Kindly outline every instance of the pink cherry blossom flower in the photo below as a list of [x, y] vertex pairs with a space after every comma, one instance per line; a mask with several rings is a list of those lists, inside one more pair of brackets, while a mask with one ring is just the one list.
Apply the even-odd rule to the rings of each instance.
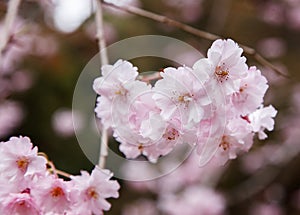
[[235, 159], [239, 153], [248, 151], [252, 145], [253, 143], [253, 135], [251, 127], [249, 123], [241, 118], [237, 118], [229, 121], [226, 126], [225, 131], [223, 135], [219, 144], [219, 148], [216, 154], [215, 155], [215, 159], [216, 159], [222, 164], [223, 164], [230, 159]]
[[93, 89], [101, 96], [97, 100], [97, 106], [95, 109], [97, 115], [105, 127], [116, 127], [116, 124], [121, 123], [125, 122], [121, 120], [125, 117], [125, 121], [127, 117], [128, 108], [132, 100], [140, 93], [144, 91], [148, 91], [151, 87], [145, 83], [134, 79], [138, 76], [137, 68], [132, 66], [132, 64], [127, 61], [118, 60], [114, 65], [104, 65], [102, 68], [102, 73], [103, 77], [97, 78], [94, 82]]
[[127, 91], [124, 85], [128, 82], [133, 81], [136, 79], [137, 75], [138, 75], [137, 68], [133, 66], [130, 62], [121, 60], [119, 60], [113, 65], [106, 65], [102, 66], [101, 70], [102, 72], [102, 77], [95, 79], [93, 86], [93, 88], [97, 94], [104, 96], [105, 96], [111, 99], [115, 97], [117, 95], [126, 95]]
[[119, 60], [113, 65], [107, 65], [102, 68], [103, 77], [97, 78], [94, 83], [94, 89], [100, 96], [97, 101], [96, 113], [105, 127], [111, 127], [115, 138], [120, 144], [119, 148], [126, 158], [135, 159], [142, 155], [152, 162], [156, 162], [160, 157], [168, 154], [179, 144], [186, 143], [197, 146], [201, 165], [207, 164], [212, 157], [224, 163], [229, 159], [234, 159], [242, 152], [248, 151], [253, 143], [253, 134], [259, 132], [259, 138], [263, 138], [265, 127], [269, 130], [273, 129], [274, 122], [272, 118], [276, 113], [265, 114], [258, 108], [262, 105], [264, 96], [268, 87], [267, 80], [256, 67], [247, 68], [246, 59], [242, 54], [243, 50], [232, 39], [224, 40], [219, 39], [214, 42], [208, 52], [208, 57], [198, 60], [193, 67], [166, 68], [160, 74], [160, 79], [152, 86], [137, 80], [137, 70], [130, 62]]
[[92, 171], [91, 175], [84, 171], [81, 172], [81, 176], [71, 176], [72, 182], [75, 188], [79, 193], [78, 201], [75, 206], [79, 209], [81, 208], [87, 215], [92, 213], [96, 215], [103, 215], [103, 210], [105, 211], [109, 210], [111, 206], [109, 202], [107, 202], [106, 198], [110, 198], [112, 197], [117, 198], [119, 195], [118, 191], [120, 187], [117, 181], [109, 180], [112, 176], [109, 170], [102, 170], [97, 167]]
[[[120, 143], [120, 150], [125, 154], [126, 158], [130, 158], [134, 159], [140, 155], [144, 155], [152, 162], [156, 162], [159, 157], [170, 153], [177, 144], [183, 142], [184, 135], [181, 131], [181, 127], [180, 120], [174, 118], [167, 121], [163, 120], [160, 114], [160, 110], [152, 98], [155, 92], [151, 91], [143, 92], [134, 100], [130, 106], [128, 116], [128, 121], [125, 126], [121, 124], [116, 127], [114, 135]], [[194, 142], [196, 138], [194, 134]], [[186, 138], [189, 135], [185, 135]]]
[[33, 198], [30, 194], [26, 193], [10, 193], [1, 203], [2, 207], [0, 209], [1, 214], [26, 215], [42, 215], [41, 211], [39, 210], [38, 206]]
[[52, 176], [48, 176], [38, 181], [38, 187], [35, 187], [35, 189], [32, 189], [32, 194], [35, 198], [37, 200], [38, 204], [43, 211], [45, 213], [50, 211], [55, 213], [62, 214], [68, 210], [71, 206], [74, 200], [72, 200], [70, 190], [68, 186], [68, 182], [61, 180], [63, 179], [56, 178]]
[[44, 175], [46, 171], [46, 158], [37, 155], [37, 147], [33, 147], [32, 143], [28, 137], [11, 137], [9, 141], [3, 143], [0, 153], [1, 162], [0, 165], [0, 172], [4, 174], [6, 178], [11, 180], [20, 178], [21, 180], [23, 176]]
[[231, 100], [232, 104], [235, 108], [234, 112], [235, 112], [243, 116], [245, 116], [252, 112], [253, 112], [262, 104], [263, 100], [263, 98], [268, 87], [266, 77], [262, 76], [260, 70], [257, 70], [256, 67], [250, 67], [246, 77], [242, 79], [241, 80], [240, 84], [239, 91], [235, 93], [231, 96]]
[[164, 120], [169, 120], [175, 117], [180, 119], [183, 127], [190, 127], [199, 122], [205, 115], [203, 107], [207, 105], [212, 101], [207, 97], [204, 89], [200, 79], [194, 74], [192, 69], [187, 67], [179, 67], [178, 69], [172, 68], [167, 68], [161, 73], [162, 79], [156, 82], [154, 89], [153, 89], [155, 93], [153, 97], [157, 106], [161, 109], [161, 115]]
[[[214, 81], [210, 82], [213, 84], [212, 88], [215, 88], [217, 84], [222, 86], [226, 95], [228, 95], [238, 91], [239, 85], [239, 81], [246, 76], [246, 72], [248, 71], [248, 67], [246, 63], [246, 58], [241, 56], [243, 49], [239, 47], [237, 43], [230, 39], [225, 40], [217, 39], [212, 45], [208, 51], [207, 56], [208, 54], [208, 59], [211, 64], [211, 70], [207, 71], [209, 75]], [[193, 67], [197, 67], [197, 63]]]
[[249, 116], [250, 123], [254, 132], [258, 132], [258, 138], [260, 139], [264, 139], [268, 137], [264, 131], [266, 128], [268, 131], [272, 131], [274, 128], [274, 119], [273, 119], [276, 115], [277, 114], [277, 110], [271, 105], [270, 105], [266, 107], [261, 107], [251, 114]]

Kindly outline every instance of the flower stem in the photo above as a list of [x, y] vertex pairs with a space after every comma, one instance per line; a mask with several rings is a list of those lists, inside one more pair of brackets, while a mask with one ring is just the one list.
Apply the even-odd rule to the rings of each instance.
[[[101, 65], [105, 65], [108, 64], [108, 57], [106, 48], [106, 44], [104, 36], [104, 25], [103, 21], [102, 2], [100, 1], [96, 1], [96, 14], [95, 18], [97, 29], [97, 34], [98, 44], [99, 48]], [[102, 131], [100, 148], [98, 166], [103, 169], [105, 167], [106, 159], [107, 155], [108, 157], [108, 140], [107, 129], [103, 127]]]
[[4, 23], [4, 27], [2, 31], [1, 30], [0, 41], [0, 64], [2, 63], [3, 53], [3, 52], [5, 49], [9, 40], [9, 39], [13, 24], [17, 15], [18, 9], [21, 2], [21, 0], [10, 0], [8, 3], [8, 9], [5, 18]]

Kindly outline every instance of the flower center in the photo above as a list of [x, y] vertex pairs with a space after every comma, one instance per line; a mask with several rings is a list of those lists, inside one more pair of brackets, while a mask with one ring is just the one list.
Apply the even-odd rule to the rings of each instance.
[[29, 163], [29, 162], [28, 158], [24, 157], [20, 157], [16, 162], [19, 169], [23, 172], [25, 172], [27, 170]]
[[187, 103], [191, 101], [192, 99], [192, 98], [189, 94], [186, 94], [178, 96], [178, 101], [181, 103]]
[[60, 187], [57, 187], [53, 188], [50, 192], [52, 197], [55, 197], [64, 196], [64, 192], [62, 188]]
[[123, 96], [127, 94], [128, 92], [123, 86], [119, 86], [118, 90], [115, 91], [115, 95], [122, 95]]
[[240, 87], [239, 92], [241, 93], [247, 88], [247, 84], [245, 84], [245, 85]]
[[176, 129], [172, 128], [171, 129], [167, 129], [167, 130], [163, 136], [165, 139], [170, 140], [174, 140], [179, 137], [179, 133]]
[[19, 206], [25, 206], [26, 202], [23, 200], [22, 200], [18, 202]]
[[86, 193], [89, 199], [93, 199], [91, 198], [95, 199], [98, 199], [98, 194], [94, 187], [91, 187], [87, 189]]
[[141, 151], [143, 151], [144, 147], [142, 144], [139, 144], [138, 146], [138, 150]]
[[229, 74], [229, 70], [224, 68], [224, 64], [223, 66], [217, 66], [215, 70], [215, 74], [219, 82], [220, 80], [221, 84], [224, 80], [228, 80]]
[[220, 142], [219, 147], [222, 147], [224, 151], [227, 151], [230, 147], [230, 143], [226, 140], [226, 136], [223, 136], [222, 139], [221, 144]]

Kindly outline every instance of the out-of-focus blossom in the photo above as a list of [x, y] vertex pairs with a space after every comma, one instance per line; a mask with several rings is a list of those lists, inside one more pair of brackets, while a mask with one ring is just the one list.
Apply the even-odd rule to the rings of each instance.
[[266, 38], [258, 42], [257, 47], [258, 51], [265, 57], [270, 58], [277, 58], [283, 56], [286, 52], [286, 45], [284, 40], [280, 38], [272, 37], [268, 38]]
[[56, 53], [58, 49], [58, 45], [56, 40], [52, 37], [47, 35], [43, 35], [42, 33], [38, 32], [37, 33], [34, 39], [34, 44], [33, 42], [31, 52], [33, 55], [45, 57], [50, 56]]
[[17, 71], [11, 74], [11, 76], [10, 81], [12, 90], [16, 92], [22, 92], [28, 90], [33, 84], [33, 78], [29, 72], [27, 71]]
[[178, 19], [182, 20], [186, 22], [193, 22], [200, 18], [202, 14], [202, 2], [204, 1], [200, 0], [195, 1], [193, 0], [168, 0], [164, 1], [165, 4], [175, 9], [176, 13], [172, 14], [169, 15], [178, 17], [179, 15]]
[[295, 85], [293, 89], [292, 100], [292, 107], [296, 108], [295, 109], [294, 111], [297, 111], [295, 112], [300, 113], [299, 109], [300, 111], [300, 84], [296, 84], [298, 85]]
[[[111, 24], [107, 22], [104, 22], [104, 28], [103, 32], [104, 32], [105, 41], [109, 44], [115, 42], [118, 37], [118, 33], [114, 26]], [[90, 39], [95, 40], [96, 38], [96, 27], [94, 22], [90, 22], [85, 25], [85, 29], [84, 29], [86, 34]]]
[[149, 200], [143, 199], [139, 199], [139, 200], [135, 202], [125, 206], [123, 210], [122, 211], [122, 215], [142, 215], [140, 214], [147, 215], [157, 215], [158, 213], [157, 207], [155, 203]]
[[[206, 165], [202, 167], [198, 167], [198, 162], [199, 158], [195, 150], [189, 156], [180, 166], [170, 173], [159, 178], [155, 180], [145, 180], [154, 177], [153, 176], [159, 175], [159, 172], [153, 172], [158, 170], [157, 169], [139, 168], [135, 165], [130, 163], [122, 167], [124, 173], [126, 177], [134, 179], [138, 179], [142, 176], [146, 179], [143, 181], [131, 182], [127, 182], [132, 188], [138, 191], [151, 192], [161, 195], [168, 193], [174, 193], [179, 191], [185, 187], [189, 185], [198, 184], [196, 183], [207, 184], [214, 183], [213, 179], [217, 180], [219, 174], [224, 167], [221, 167], [213, 160]], [[163, 164], [164, 168], [174, 168], [174, 161], [168, 161], [168, 163]]]
[[[33, 36], [27, 32], [34, 26], [26, 25], [26, 27], [24, 22], [21, 18], [17, 18], [15, 22], [13, 24], [12, 28], [10, 32], [8, 32], [9, 36], [9, 39], [4, 50], [2, 54], [0, 69], [0, 73], [9, 73], [15, 69], [18, 64], [29, 51], [30, 53], [32, 43], [33, 41]], [[4, 23], [0, 23], [0, 31], [2, 31], [4, 27]]]
[[225, 210], [225, 201], [222, 195], [207, 187], [194, 186], [189, 187], [180, 194], [176, 195], [172, 195], [172, 194], [164, 196], [160, 202], [160, 208], [165, 212], [170, 215], [183, 215], [181, 214], [190, 215], [197, 215], [201, 214], [210, 215], [219, 215], [224, 214]]
[[294, 192], [292, 200], [292, 204], [299, 212], [300, 210], [300, 190], [298, 190]]
[[266, 1], [266, 3], [263, 3], [260, 8], [261, 12], [260, 18], [266, 22], [272, 25], [284, 25], [294, 30], [299, 30], [300, 28], [300, 14], [299, 16], [300, 6], [299, 1], [295, 1], [289, 0], [291, 1]]
[[59, 30], [65, 33], [70, 33], [74, 31], [79, 28], [84, 21], [90, 16], [91, 16], [94, 10], [93, 5], [93, 1], [79, 0], [56, 0], [52, 2], [54, 2], [53, 9], [53, 14], [51, 14], [54, 24], [55, 27]]
[[265, 199], [269, 202], [278, 202], [282, 201], [285, 196], [285, 189], [283, 185], [279, 183], [275, 183], [271, 185], [265, 190], [264, 196], [265, 194]]
[[250, 212], [250, 215], [284, 215], [284, 213], [282, 209], [279, 205], [275, 204], [259, 203], [257, 203], [257, 204], [253, 206]]
[[18, 126], [23, 118], [24, 114], [22, 109], [20, 105], [18, 103], [11, 101], [10, 101], [7, 100], [0, 104], [0, 138], [2, 138], [7, 135], [15, 128]]
[[299, 30], [300, 28], [300, 5], [299, 5], [295, 7], [290, 7], [292, 8], [288, 11], [287, 15], [289, 22], [289, 26], [294, 29]]
[[283, 23], [284, 21], [284, 8], [279, 3], [271, 2], [267, 4], [263, 7], [262, 14], [262, 19], [267, 22], [271, 24], [278, 25]]
[[[73, 135], [74, 135], [74, 128], [77, 128], [75, 129], [80, 130], [82, 127], [83, 123], [83, 119], [82, 115], [78, 112], [67, 109], [60, 109], [56, 110], [52, 117], [52, 125], [55, 132], [59, 135], [63, 137], [69, 137]], [[76, 122], [76, 125], [73, 124]]]

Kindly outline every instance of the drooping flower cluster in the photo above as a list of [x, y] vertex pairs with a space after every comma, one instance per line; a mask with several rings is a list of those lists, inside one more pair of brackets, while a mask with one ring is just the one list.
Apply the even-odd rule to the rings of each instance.
[[119, 184], [115, 181], [110, 180], [112, 174], [107, 170], [102, 170], [95, 168], [90, 175], [88, 172], [82, 171], [80, 176], [71, 176], [71, 180], [66, 181], [49, 172], [47, 168], [47, 160], [42, 156], [38, 155], [37, 147], [34, 148], [29, 138], [25, 137], [12, 137], [8, 142], [0, 142], [0, 214], [29, 215], [53, 214], [76, 215], [82, 215], [95, 214], [102, 215], [104, 210], [110, 210], [110, 205], [105, 199], [112, 197], [117, 198], [118, 194]]
[[184, 66], [177, 68], [167, 67], [160, 74], [160, 79], [152, 86], [138, 79], [139, 72], [129, 61], [118, 60], [114, 65], [103, 65], [102, 70], [102, 77], [97, 78], [94, 82], [93, 88], [99, 96], [97, 100], [97, 106], [95, 110], [104, 127], [113, 129], [115, 138], [120, 142], [120, 149], [127, 158], [136, 158], [141, 155], [145, 156], [152, 162], [156, 162], [158, 158], [171, 152], [176, 145], [186, 143], [192, 145], [196, 145], [200, 156], [201, 164], [205, 164], [213, 157], [221, 163], [225, 163], [229, 159], [233, 159], [241, 152], [249, 150], [253, 143], [253, 134], [258, 133], [259, 140], [267, 137], [263, 130], [271, 131], [274, 127], [274, 118], [277, 112], [273, 106], [263, 107], [263, 98], [268, 87], [266, 79], [256, 67], [248, 67], [246, 60], [242, 55], [243, 50], [232, 39], [224, 40], [219, 39], [214, 42], [208, 52], [208, 57], [198, 60], [192, 68]]

